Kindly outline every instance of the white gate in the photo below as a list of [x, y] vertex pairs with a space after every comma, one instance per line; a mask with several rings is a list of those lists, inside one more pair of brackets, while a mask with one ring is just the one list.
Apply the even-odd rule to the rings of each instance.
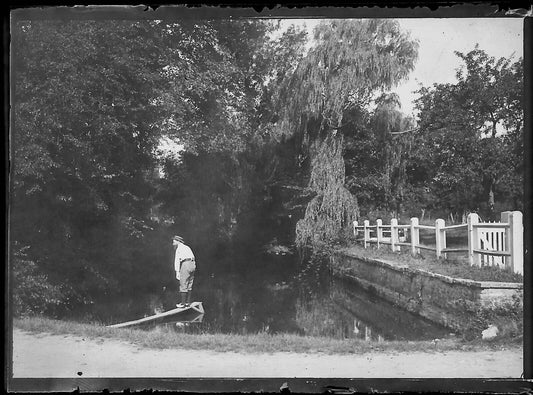
[[[486, 250], [497, 251], [506, 251], [505, 240], [505, 229], [496, 229], [494, 230], [479, 230], [480, 245], [479, 243], [480, 249]], [[487, 255], [481, 255], [482, 266], [497, 266], [503, 268], [505, 265], [503, 256], [499, 256]]]

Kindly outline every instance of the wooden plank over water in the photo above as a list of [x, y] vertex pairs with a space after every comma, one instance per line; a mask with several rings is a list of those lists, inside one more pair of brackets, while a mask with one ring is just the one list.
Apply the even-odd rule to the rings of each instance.
[[204, 314], [202, 302], [193, 302], [189, 307], [177, 308], [161, 313], [151, 316], [135, 320], [117, 324], [106, 326], [112, 328], [121, 328], [140, 324], [158, 320], [167, 317], [187, 312], [193, 311], [199, 314]]

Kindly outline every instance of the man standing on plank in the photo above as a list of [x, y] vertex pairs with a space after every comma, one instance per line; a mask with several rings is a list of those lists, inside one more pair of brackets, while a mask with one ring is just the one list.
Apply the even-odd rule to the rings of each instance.
[[176, 278], [179, 282], [179, 289], [181, 298], [181, 302], [176, 305], [177, 307], [181, 308], [190, 306], [192, 293], [192, 289], [196, 267], [194, 255], [190, 247], [185, 244], [183, 238], [179, 236], [174, 236], [172, 239], [172, 243], [175, 248], [175, 254], [174, 265], [176, 273]]

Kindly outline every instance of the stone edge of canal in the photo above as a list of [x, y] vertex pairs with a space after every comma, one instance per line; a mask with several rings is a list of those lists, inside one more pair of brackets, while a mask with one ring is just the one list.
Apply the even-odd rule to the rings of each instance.
[[507, 303], [511, 303], [516, 296], [523, 301], [523, 285], [519, 283], [484, 282], [455, 278], [397, 264], [376, 258], [363, 257], [353, 253], [348, 253], [339, 250], [334, 253], [329, 261], [333, 276], [346, 279], [396, 305], [404, 309], [457, 332], [462, 332], [471, 326], [477, 318], [476, 312], [483, 308], [503, 306]]

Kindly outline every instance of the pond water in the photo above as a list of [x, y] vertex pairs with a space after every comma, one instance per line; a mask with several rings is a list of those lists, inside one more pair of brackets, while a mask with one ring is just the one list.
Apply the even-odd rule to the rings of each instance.
[[[270, 333], [289, 333], [336, 338], [355, 338], [378, 341], [405, 340], [429, 340], [451, 336], [450, 331], [404, 310], [400, 309], [348, 282], [333, 278], [325, 267], [305, 271], [293, 256], [258, 254], [239, 270], [227, 270], [228, 266], [197, 269], [193, 299], [202, 302], [205, 310], [205, 315], [190, 314], [177, 322], [172, 320], [163, 324], [178, 331], [190, 333], [231, 333], [235, 334]], [[115, 323], [139, 318], [174, 308], [179, 299], [177, 289], [166, 289], [143, 298], [126, 306], [122, 305], [105, 318], [106, 323]]]

